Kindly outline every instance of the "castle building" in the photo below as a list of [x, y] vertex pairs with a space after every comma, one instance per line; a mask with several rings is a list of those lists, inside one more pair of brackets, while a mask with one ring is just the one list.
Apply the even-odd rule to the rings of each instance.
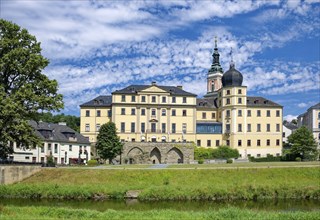
[[247, 96], [247, 87], [242, 85], [243, 75], [235, 68], [235, 64], [231, 61], [229, 70], [224, 73], [220, 64], [217, 43], [215, 42], [212, 64], [207, 76], [207, 93], [203, 98], [199, 98], [194, 94], [186, 91], [180, 86], [164, 86], [153, 83], [149, 85], [131, 85], [123, 89], [114, 91], [110, 96], [99, 96], [90, 101], [80, 105], [81, 126], [80, 130], [82, 135], [86, 136], [94, 144], [101, 125], [110, 121], [115, 123], [121, 140], [125, 142], [193, 142], [198, 146], [212, 148], [225, 145], [238, 149], [241, 158], [256, 157], [264, 157], [269, 154], [276, 156], [281, 155], [282, 145], [282, 106], [264, 98]]

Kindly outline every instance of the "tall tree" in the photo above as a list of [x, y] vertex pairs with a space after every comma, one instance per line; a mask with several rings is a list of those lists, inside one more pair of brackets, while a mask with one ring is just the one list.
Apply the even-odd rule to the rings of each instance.
[[318, 157], [317, 143], [316, 142], [311, 131], [309, 131], [307, 127], [303, 126], [302, 126], [294, 132], [288, 137], [288, 142], [291, 147], [291, 153], [301, 157], [301, 159], [314, 160]]
[[48, 111], [57, 110], [63, 107], [62, 95], [56, 93], [58, 85], [56, 80], [51, 80], [45, 75], [40, 72], [48, 65], [49, 61], [41, 55], [41, 51], [40, 44], [34, 36], [30, 35], [26, 29], [22, 29], [17, 25], [6, 20], [0, 19], [0, 110], [0, 157], [5, 158], [8, 154], [13, 152], [12, 146], [8, 142], [15, 142], [19, 145], [26, 147], [26, 148], [40, 144], [40, 139], [34, 134], [33, 130], [28, 123], [28, 120], [37, 119], [37, 115], [43, 110]]
[[113, 122], [109, 122], [105, 124], [103, 124], [100, 128], [99, 133], [97, 137], [97, 140], [96, 147], [98, 155], [103, 159], [109, 159], [110, 164], [112, 160], [113, 159], [118, 155], [120, 155], [123, 147], [123, 145], [120, 141], [120, 139], [117, 135], [116, 131], [116, 127], [114, 123]]

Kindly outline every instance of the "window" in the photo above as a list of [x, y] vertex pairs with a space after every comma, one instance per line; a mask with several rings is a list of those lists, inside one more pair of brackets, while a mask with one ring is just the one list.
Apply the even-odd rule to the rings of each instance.
[[266, 144], [268, 146], [270, 146], [270, 139], [267, 139]]
[[121, 108], [121, 115], [125, 115], [125, 108]]
[[172, 116], [176, 116], [176, 110], [174, 108], [172, 111]]
[[48, 146], [48, 151], [51, 151], [51, 143], [49, 143]]
[[320, 123], [318, 123], [318, 127], [320, 130]]
[[145, 109], [141, 109], [141, 115], [143, 115], [144, 117], [145, 113]]
[[88, 110], [86, 110], [86, 117], [90, 117], [90, 111]]
[[284, 139], [285, 135], [285, 132], [282, 132], [282, 136]]
[[280, 117], [280, 110], [277, 110], [276, 113], [276, 117]]
[[96, 131], [99, 131], [100, 129], [100, 124], [96, 124]]
[[242, 140], [238, 140], [238, 147], [241, 147], [242, 145]]
[[166, 123], [162, 123], [162, 133], [166, 133]]
[[187, 116], [187, 110], [183, 110], [182, 112], [182, 116]]
[[221, 100], [219, 100], [219, 106], [221, 106]]
[[135, 131], [135, 123], [133, 121], [131, 124], [131, 132], [134, 133]]
[[230, 132], [230, 124], [226, 124], [226, 132]]
[[278, 138], [276, 141], [276, 146], [279, 146], [280, 144], [280, 140]]
[[[45, 145], [44, 142], [41, 147], [41, 153], [44, 153], [44, 149]], [[11, 143], [10, 142], [10, 144], [11, 144]]]
[[230, 140], [226, 140], [226, 145], [229, 146], [230, 146]]
[[238, 132], [242, 132], [242, 124], [238, 124]]
[[131, 102], [136, 102], [136, 96], [132, 95], [134, 96], [131, 96]]
[[257, 157], [260, 158], [261, 156], [261, 154], [257, 154]]
[[151, 123], [151, 132], [154, 133], [156, 132], [156, 123]]
[[259, 140], [257, 140], [257, 146], [261, 146], [261, 141]]
[[124, 102], [126, 101], [126, 99], [125, 95], [122, 95], [121, 97], [121, 101]]
[[135, 142], [135, 138], [133, 138], [132, 137], [131, 142]]
[[242, 90], [240, 89], [238, 89], [238, 94], [242, 94]]
[[318, 114], [318, 119], [320, 119], [320, 111]]
[[85, 131], [88, 132], [90, 131], [90, 125], [89, 124], [85, 124]]
[[247, 110], [247, 116], [250, 117], [251, 117], [251, 110]]
[[242, 117], [242, 110], [238, 110], [238, 116], [241, 117]]
[[145, 96], [141, 96], [141, 102], [146, 102], [146, 97]]
[[58, 144], [55, 144], [54, 147], [54, 153], [58, 153]]
[[154, 116], [156, 116], [156, 109], [152, 109], [151, 111], [151, 115]]
[[251, 154], [247, 154], [248, 157], [251, 157]]
[[214, 113], [211, 114], [212, 117], [210, 118], [214, 119], [216, 116], [216, 114]]
[[197, 140], [197, 146], [201, 146], [201, 140]]
[[266, 131], [269, 132], [270, 132], [270, 124], [267, 124]]
[[202, 119], [206, 119], [206, 113], [204, 111], [202, 114]]
[[185, 97], [183, 97], [183, 103], [187, 103], [187, 98]]
[[251, 132], [251, 124], [247, 124], [247, 132]]
[[226, 113], [226, 117], [229, 118], [230, 118], [230, 110], [227, 110]]
[[266, 115], [268, 117], [270, 117], [270, 110], [267, 110]]
[[247, 140], [247, 146], [250, 147], [251, 145], [251, 140]]
[[207, 147], [211, 147], [211, 140], [207, 140]]
[[261, 117], [261, 110], [257, 110], [257, 117]]
[[230, 98], [228, 98], [227, 97], [226, 102], [227, 105], [230, 104]]
[[166, 109], [162, 109], [162, 113], [161, 114], [162, 116], [166, 116]]
[[230, 90], [227, 90], [227, 93], [225, 94], [230, 95]]
[[171, 128], [172, 132], [172, 133], [176, 133], [176, 124], [174, 123], [172, 123], [172, 130]]
[[124, 133], [125, 131], [125, 122], [121, 122], [121, 132]]
[[276, 124], [276, 131], [279, 132], [280, 132], [280, 124]]
[[242, 98], [238, 98], [238, 104], [242, 104]]
[[166, 97], [162, 97], [162, 103], [166, 103]]
[[261, 132], [261, 124], [257, 124], [257, 132]]
[[176, 103], [176, 97], [172, 97], [172, 103]]
[[97, 110], [97, 117], [101, 117], [101, 111], [99, 110]]
[[187, 125], [188, 124], [184, 123], [182, 125], [182, 130], [183, 134], [186, 134], [187, 129]]
[[72, 151], [72, 145], [69, 145], [69, 151]]
[[144, 133], [145, 133], [145, 123], [143, 123], [145, 122], [141, 123], [141, 132]]
[[112, 115], [112, 111], [110, 110], [109, 109], [107, 115], [108, 113], [108, 117], [111, 117]]
[[137, 109], [133, 108], [131, 110], [131, 115], [135, 115], [136, 111], [135, 110]]
[[217, 147], [220, 146], [220, 141], [218, 140], [216, 140], [216, 145]]
[[31, 158], [28, 156], [26, 156], [25, 159], [28, 160]]
[[152, 96], [152, 102], [155, 103], [156, 101], [156, 96]]

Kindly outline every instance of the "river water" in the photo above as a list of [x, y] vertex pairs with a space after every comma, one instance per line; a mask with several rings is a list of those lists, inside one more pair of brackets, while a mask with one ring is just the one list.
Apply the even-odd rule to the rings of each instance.
[[216, 202], [218, 201], [149, 201], [127, 200], [109, 200], [101, 201], [83, 200], [79, 201], [40, 199], [0, 199], [0, 205], [25, 206], [38, 206], [59, 207], [79, 209], [88, 209], [102, 211], [110, 209], [117, 210], [131, 210], [144, 211], [158, 209], [172, 209], [182, 211], [197, 211], [215, 209], [226, 208], [231, 206], [243, 209], [279, 211], [289, 212], [292, 211], [311, 211], [320, 210], [320, 200], [272, 200], [250, 201]]

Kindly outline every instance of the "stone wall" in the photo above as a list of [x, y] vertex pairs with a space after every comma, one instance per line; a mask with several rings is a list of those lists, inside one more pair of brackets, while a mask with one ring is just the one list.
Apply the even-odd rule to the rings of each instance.
[[190, 143], [177, 143], [139, 142], [128, 142], [124, 144], [123, 151], [121, 157], [122, 163], [125, 164], [131, 163], [132, 164], [166, 164], [183, 163], [188, 164], [194, 162], [194, 146]]
[[9, 166], [5, 165], [7, 166], [0, 166], [0, 184], [10, 184], [15, 183], [21, 181], [26, 178], [29, 177], [42, 169], [41, 168], [40, 166]]

